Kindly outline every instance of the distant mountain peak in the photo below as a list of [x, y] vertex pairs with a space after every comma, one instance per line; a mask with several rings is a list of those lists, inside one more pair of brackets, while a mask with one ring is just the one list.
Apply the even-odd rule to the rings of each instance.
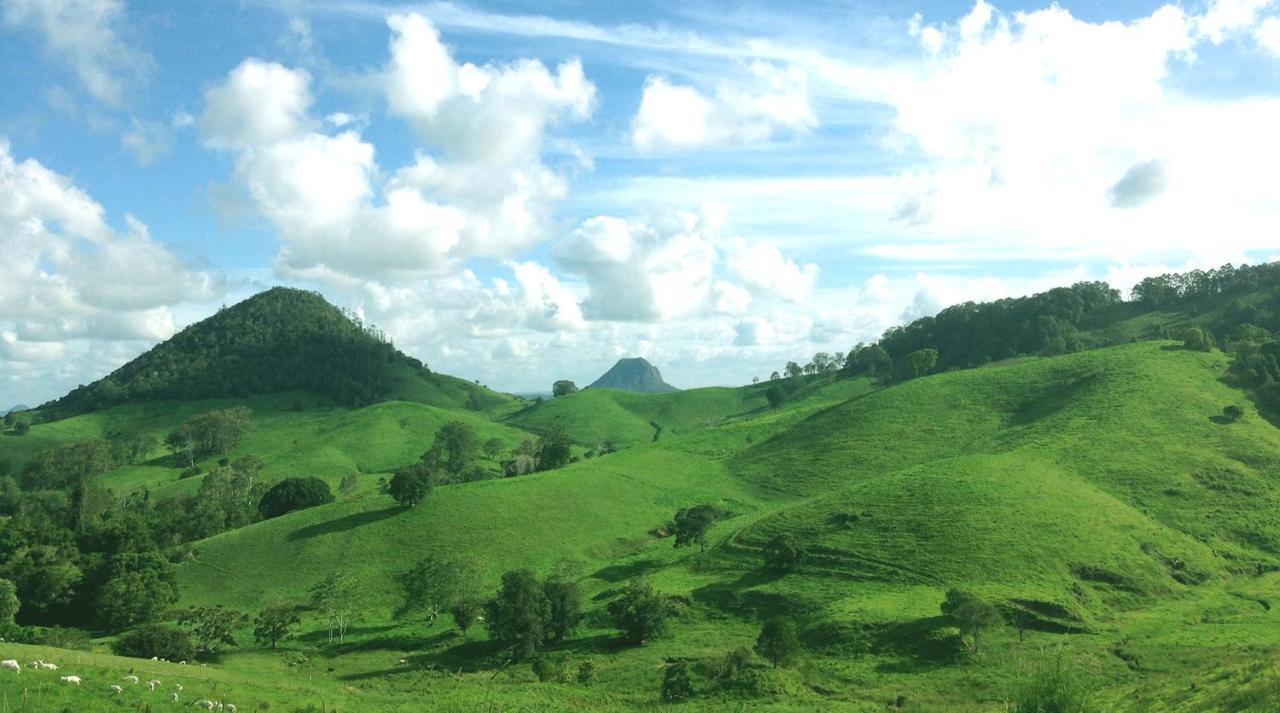
[[659, 370], [645, 359], [637, 357], [620, 359], [613, 367], [586, 388], [606, 388], [643, 393], [661, 393], [677, 391], [678, 389], [666, 383], [663, 379]]

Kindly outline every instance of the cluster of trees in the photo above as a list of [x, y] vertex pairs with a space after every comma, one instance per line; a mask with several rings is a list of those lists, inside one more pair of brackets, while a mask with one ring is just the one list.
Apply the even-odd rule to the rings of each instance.
[[1245, 293], [1280, 286], [1280, 263], [1265, 263], [1258, 265], [1242, 265], [1238, 267], [1228, 264], [1216, 269], [1191, 271], [1178, 274], [1167, 274], [1146, 278], [1132, 288], [1131, 297], [1134, 301], [1157, 308], [1172, 306], [1184, 301], [1207, 297]]
[[193, 325], [94, 384], [79, 387], [64, 397], [41, 407], [44, 418], [56, 419], [128, 402], [164, 399], [183, 400], [238, 397], [250, 394], [297, 390], [308, 390], [327, 395], [335, 401], [352, 406], [370, 403], [386, 393], [394, 382], [396, 363], [423, 370], [421, 363], [398, 352], [375, 327], [362, 325], [355, 315], [343, 312], [325, 301], [318, 293], [277, 287]]
[[189, 419], [165, 437], [165, 444], [178, 462], [188, 467], [194, 467], [196, 461], [215, 455], [225, 455], [238, 444], [252, 426], [250, 409], [242, 406], [205, 412]]
[[90, 627], [103, 631], [117, 631], [156, 619], [178, 598], [172, 563], [185, 555], [179, 545], [256, 522], [261, 516], [260, 505], [265, 489], [259, 476], [264, 463], [254, 455], [223, 462], [209, 470], [195, 492], [153, 501], [145, 489], [120, 498], [95, 484], [98, 477], [127, 460], [143, 456], [156, 439], [129, 434], [74, 443], [37, 454], [17, 478], [0, 475], [0, 578], [10, 581], [21, 604], [17, 619], [21, 624]]

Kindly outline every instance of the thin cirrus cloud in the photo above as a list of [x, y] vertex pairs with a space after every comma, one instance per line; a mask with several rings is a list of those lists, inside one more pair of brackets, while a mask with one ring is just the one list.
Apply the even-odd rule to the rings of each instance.
[[124, 104], [126, 86], [144, 73], [150, 64], [150, 58], [136, 49], [121, 36], [121, 28], [125, 20], [125, 5], [123, 0], [1, 0], [0, 9], [5, 25], [30, 31], [40, 36], [49, 57], [68, 66], [86, 90], [95, 98], [110, 105]]

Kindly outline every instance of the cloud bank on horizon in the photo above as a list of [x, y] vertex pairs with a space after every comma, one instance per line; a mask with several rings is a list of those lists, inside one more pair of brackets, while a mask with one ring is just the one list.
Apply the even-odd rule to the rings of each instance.
[[744, 382], [815, 351], [837, 351], [952, 303], [1023, 294], [1083, 279], [1104, 279], [1125, 290], [1145, 274], [1274, 258], [1280, 253], [1280, 140], [1280, 0], [1221, 0], [1157, 7], [1046, 5], [927, 2], [896, 15], [801, 4], [724, 8], [656, 2], [556, 16], [494, 12], [476, 4], [338, 1], [211, 4], [196, 9], [121, 0], [0, 0], [0, 329], [0, 404], [41, 402], [104, 373], [221, 305], [278, 282], [311, 288], [358, 312], [431, 367], [507, 390], [540, 390], [557, 377], [588, 381], [622, 355], [645, 356], [680, 386]]

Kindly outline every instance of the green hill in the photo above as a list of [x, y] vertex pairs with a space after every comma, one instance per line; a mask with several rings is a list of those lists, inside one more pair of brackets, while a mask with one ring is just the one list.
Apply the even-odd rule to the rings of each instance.
[[[483, 557], [491, 579], [517, 565], [545, 570], [563, 556], [580, 562], [596, 602], [577, 656], [610, 656], [620, 695], [651, 666], [656, 649], [615, 651], [592, 640], [609, 632], [601, 608], [622, 581], [640, 573], [692, 605], [660, 648], [662, 656], [709, 657], [755, 635], [750, 622], [773, 612], [793, 612], [811, 649], [812, 662], [778, 684], [827, 691], [814, 700], [866, 706], [905, 690], [927, 710], [993, 710], [1020, 665], [1016, 659], [985, 660], [983, 672], [946, 663], [954, 653], [938, 620], [937, 606], [948, 587], [965, 586], [995, 600], [1011, 616], [1024, 616], [1028, 645], [1010, 630], [989, 643], [1034, 661], [1038, 647], [1061, 647], [1102, 664], [1098, 674], [1116, 710], [1135, 710], [1123, 690], [1159, 697], [1166, 677], [1206, 667], [1241, 643], [1275, 654], [1266, 587], [1255, 575], [1277, 568], [1279, 435], [1237, 391], [1221, 383], [1227, 360], [1154, 342], [921, 379], [828, 405], [795, 405], [777, 414], [741, 419], [537, 476], [441, 488], [418, 509], [403, 512], [375, 494], [259, 524], [205, 541], [180, 576], [186, 600], [251, 607], [263, 597], [289, 597], [330, 571], [350, 571], [368, 593], [372, 636], [335, 661], [359, 675], [365, 646], [425, 656], [423, 662], [460, 661], [471, 643], [428, 636], [385, 613], [396, 602], [394, 576], [423, 551], [467, 551]], [[652, 534], [677, 508], [704, 501], [717, 503], [734, 515], [713, 529], [715, 546], [705, 555], [677, 550]], [[811, 559], [799, 572], [779, 578], [759, 574], [759, 549], [778, 532], [793, 533], [810, 549]], [[1145, 659], [1178, 658], [1141, 675], [1110, 652], [1117, 648]], [[1193, 643], [1176, 630], [1152, 627], [1154, 617], [1199, 620]], [[1239, 403], [1248, 414], [1236, 424], [1214, 420], [1225, 403]], [[294, 575], [286, 582], [271, 573], [292, 563]]]
[[98, 381], [76, 389], [65, 396], [39, 407], [42, 419], [53, 420], [123, 404], [163, 400], [180, 401], [231, 398], [299, 390], [313, 392], [333, 402], [349, 406], [364, 405], [395, 396], [439, 406], [486, 410], [504, 405], [511, 399], [454, 378], [434, 375], [417, 360], [396, 350], [375, 327], [363, 325], [356, 316], [327, 303], [318, 293], [279, 287], [258, 294], [192, 325]]

